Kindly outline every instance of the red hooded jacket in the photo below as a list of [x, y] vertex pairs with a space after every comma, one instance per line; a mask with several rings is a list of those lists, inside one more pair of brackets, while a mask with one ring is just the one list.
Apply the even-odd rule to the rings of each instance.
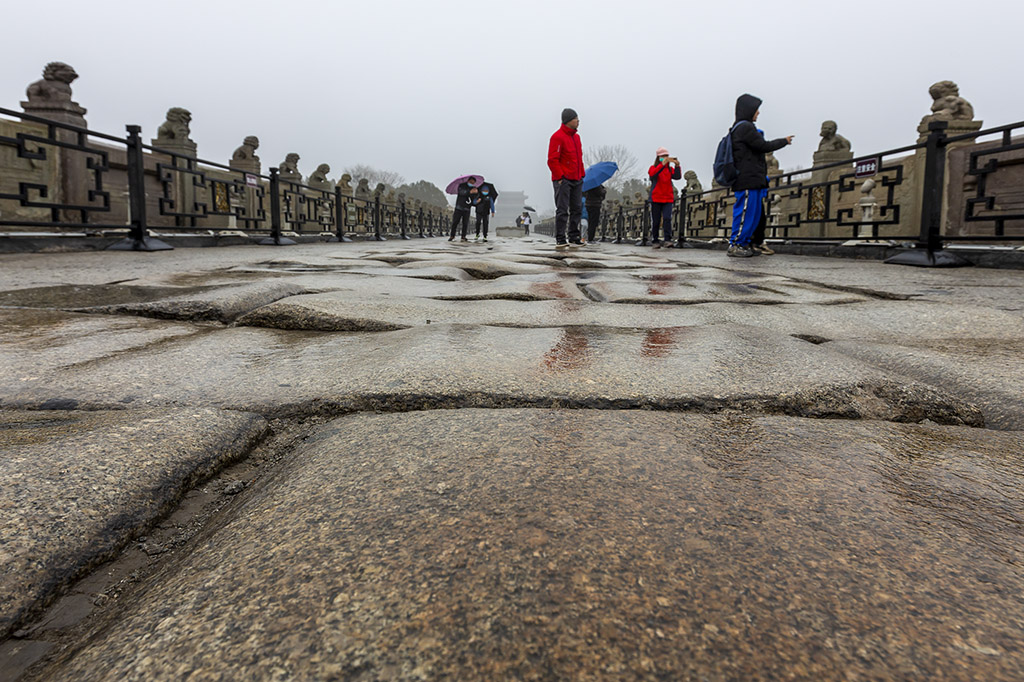
[[655, 163], [649, 170], [649, 176], [654, 183], [651, 193], [651, 201], [657, 203], [672, 203], [674, 200], [672, 180], [676, 180], [681, 178], [681, 169], [678, 165], [674, 167], [669, 164]]
[[585, 173], [583, 166], [581, 141], [577, 131], [563, 124], [550, 138], [548, 157], [548, 165], [552, 174], [552, 180], [556, 181], [565, 178], [571, 180], [582, 180]]

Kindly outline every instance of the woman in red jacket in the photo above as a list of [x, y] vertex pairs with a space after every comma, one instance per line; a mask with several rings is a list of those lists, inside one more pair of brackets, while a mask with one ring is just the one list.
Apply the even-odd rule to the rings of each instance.
[[[651, 195], [652, 234], [654, 247], [659, 248], [663, 245], [667, 248], [674, 247], [671, 224], [674, 201], [673, 185], [672, 181], [682, 177], [678, 159], [670, 156], [667, 148], [661, 147], [656, 152], [655, 163], [649, 168], [649, 176], [652, 182]], [[659, 225], [662, 225], [661, 234], [663, 241], [659, 239]]]

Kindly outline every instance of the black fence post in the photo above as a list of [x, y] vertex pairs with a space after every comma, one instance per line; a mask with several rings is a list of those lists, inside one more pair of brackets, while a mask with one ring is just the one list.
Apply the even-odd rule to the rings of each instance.
[[641, 246], [647, 246], [649, 243], [648, 236], [651, 225], [651, 201], [645, 199], [641, 215], [642, 226], [641, 224], [641, 235], [640, 239], [636, 241], [636, 245]]
[[174, 249], [169, 244], [149, 236], [147, 224], [143, 145], [140, 135], [141, 127], [137, 125], [127, 125], [126, 154], [127, 175], [129, 194], [129, 209], [131, 213], [131, 226], [128, 238], [116, 242], [108, 247], [108, 250], [156, 251]]
[[401, 239], [406, 240], [412, 239], [407, 235], [407, 220], [408, 216], [407, 212], [407, 208], [405, 200], [401, 200], [399, 209], [400, 213], [400, 226], [401, 234], [400, 232]]
[[685, 191], [680, 192], [678, 214], [676, 221], [677, 231], [678, 229], [677, 244], [677, 248], [693, 248], [693, 245], [687, 241], [686, 232], [688, 224], [687, 199]]
[[374, 241], [384, 241], [387, 239], [381, 235], [381, 226], [382, 214], [381, 207], [380, 196], [378, 193], [374, 198], [374, 209], [373, 213], [374, 219]]
[[919, 238], [915, 248], [886, 259], [885, 263], [909, 265], [923, 267], [958, 267], [972, 264], [959, 256], [942, 250], [941, 224], [945, 187], [946, 145], [948, 121], [931, 121], [928, 128], [929, 134], [925, 144], [925, 153], [923, 187], [920, 214], [921, 221]]
[[269, 168], [270, 176], [269, 188], [270, 196], [271, 224], [271, 233], [270, 237], [264, 239], [259, 242], [260, 245], [295, 245], [295, 241], [281, 236], [281, 210], [279, 169], [275, 167]]
[[340, 186], [335, 185], [335, 213], [337, 237], [338, 242], [351, 242], [352, 240], [346, 236], [346, 229], [347, 207], [344, 200], [345, 198]]
[[424, 215], [423, 210], [421, 205], [417, 210], [418, 222], [418, 234], [420, 238], [425, 238], [424, 225]]
[[618, 244], [622, 243], [623, 239], [624, 221], [623, 208], [620, 204], [618, 208], [618, 213], [616, 223], [616, 237], [612, 242]]

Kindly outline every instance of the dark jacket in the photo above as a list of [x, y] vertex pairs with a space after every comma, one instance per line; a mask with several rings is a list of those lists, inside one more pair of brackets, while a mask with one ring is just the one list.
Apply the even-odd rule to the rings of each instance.
[[766, 154], [785, 147], [788, 143], [785, 137], [767, 141], [751, 120], [763, 101], [753, 95], [745, 94], [739, 97], [736, 104], [736, 124], [732, 132], [733, 153], [734, 161], [738, 176], [732, 187], [735, 192], [753, 189], [768, 188]]
[[584, 203], [589, 206], [601, 206], [607, 194], [607, 190], [603, 185], [599, 185], [589, 190], [583, 192]]
[[469, 193], [475, 186], [470, 186], [466, 181], [458, 185], [455, 203], [455, 210], [469, 211], [472, 204], [472, 200], [478, 195]]
[[652, 182], [651, 197], [651, 201], [657, 203], [670, 203], [674, 202], [673, 186], [672, 180], [676, 180], [681, 179], [682, 174], [681, 168], [677, 165], [663, 164], [657, 162], [649, 168], [649, 176]]
[[[488, 212], [494, 212], [494, 202], [498, 196], [498, 192], [492, 184], [488, 182], [484, 182], [479, 187], [479, 191], [477, 195], [473, 195], [473, 201], [478, 215], [482, 215]], [[486, 189], [488, 193], [486, 197], [483, 194]]]
[[562, 179], [577, 180], [582, 180], [586, 171], [583, 166], [581, 141], [577, 131], [564, 124], [551, 136], [549, 143], [548, 162], [552, 181], [557, 181]]

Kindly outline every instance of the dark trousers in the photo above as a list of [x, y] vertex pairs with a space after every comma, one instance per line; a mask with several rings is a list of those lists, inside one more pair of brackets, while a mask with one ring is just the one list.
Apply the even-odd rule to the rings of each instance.
[[483, 237], [486, 239], [488, 235], [489, 213], [485, 213], [481, 214], [477, 212], [475, 225], [476, 235], [479, 236], [481, 231], [481, 224], [483, 231]]
[[595, 242], [596, 234], [600, 221], [602, 204], [587, 204], [586, 208], [588, 216], [588, 242]]
[[661, 229], [662, 240], [668, 242], [672, 242], [672, 227], [671, 223], [672, 219], [673, 203], [669, 202], [651, 202], [652, 228], [652, 240], [656, 242], [659, 241], [659, 225], [661, 225]]
[[454, 211], [450, 237], [455, 238], [457, 226], [461, 220], [462, 225], [461, 236], [465, 239], [467, 236], [470, 210], [464, 210], [457, 209]]
[[553, 182], [556, 209], [555, 220], [555, 235], [557, 243], [565, 243], [568, 237], [568, 241], [580, 241], [580, 224], [582, 212], [582, 180], [573, 180], [563, 179]]

